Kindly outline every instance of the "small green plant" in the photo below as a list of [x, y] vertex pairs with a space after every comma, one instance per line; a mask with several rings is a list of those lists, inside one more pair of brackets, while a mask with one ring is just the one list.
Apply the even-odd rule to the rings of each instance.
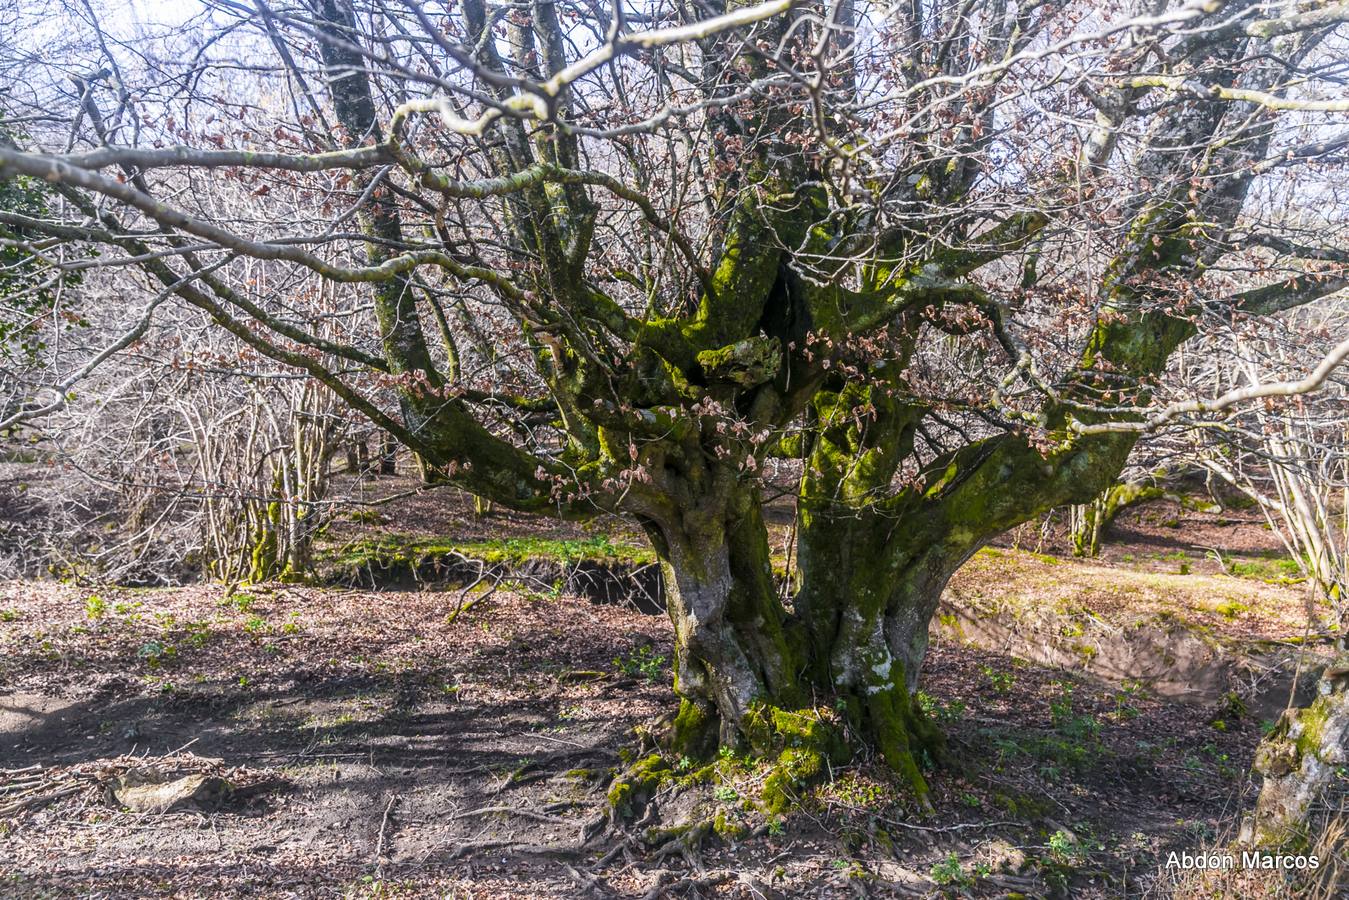
[[257, 615], [253, 615], [248, 618], [242, 626], [245, 632], [252, 636], [258, 636], [268, 633], [270, 629], [265, 619]]
[[1235, 691], [1228, 691], [1223, 696], [1218, 706], [1217, 717], [1229, 720], [1240, 720], [1246, 717], [1248, 713], [1248, 708], [1244, 699]]
[[176, 655], [176, 649], [171, 645], [167, 645], [157, 640], [151, 640], [142, 645], [138, 650], [137, 656], [153, 668], [159, 666], [167, 659]]
[[1115, 704], [1114, 716], [1117, 721], [1126, 721], [1135, 718], [1140, 714], [1140, 710], [1134, 705], [1134, 701], [1140, 696], [1144, 688], [1141, 682], [1126, 680], [1118, 691], [1114, 693], [1113, 697]]
[[186, 642], [191, 646], [199, 649], [207, 644], [211, 637], [210, 623], [202, 621], [200, 622], [190, 622], [185, 625], [186, 638]]
[[915, 694], [920, 709], [927, 717], [944, 722], [956, 722], [963, 718], [967, 709], [966, 704], [958, 698], [946, 703], [921, 690]]
[[85, 613], [87, 618], [92, 619], [98, 619], [103, 617], [107, 611], [107, 604], [105, 600], [97, 594], [92, 594], [85, 599]]
[[733, 802], [738, 801], [740, 796], [738, 791], [731, 787], [723, 786], [718, 788], [714, 791], [714, 795], [717, 800], [725, 802]]
[[650, 645], [644, 645], [625, 656], [614, 657], [613, 664], [622, 674], [632, 677], [642, 677], [648, 682], [654, 682], [661, 678], [666, 661], [666, 656], [657, 653]]
[[932, 866], [929, 873], [934, 882], [941, 886], [968, 886], [973, 884], [973, 880], [965, 870], [957, 853], [951, 852], [944, 858]]
[[1016, 679], [1014, 674], [1007, 672], [1000, 672], [989, 666], [985, 665], [981, 667], [981, 672], [996, 692], [1003, 695], [1011, 691]]
[[1056, 860], [1062, 863], [1072, 863], [1077, 861], [1085, 855], [1085, 847], [1073, 834], [1061, 829], [1056, 831], [1049, 837], [1047, 847]]
[[854, 772], [849, 772], [835, 780], [831, 786], [833, 793], [842, 801], [854, 807], [869, 808], [877, 808], [889, 805], [894, 799], [887, 785]]
[[1101, 728], [1101, 722], [1092, 715], [1078, 715], [1070, 718], [1060, 729], [1061, 733], [1071, 739], [1093, 744], [1099, 740]]
[[1077, 741], [1093, 743], [1098, 739], [1102, 724], [1092, 715], [1076, 715], [1073, 700], [1074, 686], [1066, 681], [1054, 682], [1060, 688], [1060, 696], [1050, 701], [1051, 720], [1054, 726], [1062, 735]]
[[0, 609], [0, 622], [10, 622], [15, 621], [21, 618], [21, 614], [17, 609], [9, 608], [4, 609]]
[[1060, 690], [1060, 695], [1050, 701], [1051, 720], [1056, 728], [1061, 728], [1072, 719], [1074, 713], [1073, 698], [1074, 686], [1067, 682], [1060, 681], [1054, 683]]
[[222, 605], [229, 606], [242, 613], [247, 613], [251, 611], [257, 599], [254, 595], [240, 592], [236, 592], [227, 595], [222, 602]]

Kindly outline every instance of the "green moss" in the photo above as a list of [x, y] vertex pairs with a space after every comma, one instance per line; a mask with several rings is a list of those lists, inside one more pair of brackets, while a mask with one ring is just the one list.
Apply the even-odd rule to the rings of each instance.
[[817, 750], [792, 748], [783, 751], [772, 771], [764, 781], [761, 795], [764, 807], [768, 813], [777, 815], [785, 813], [799, 802], [802, 790], [825, 773], [825, 755]]
[[707, 759], [715, 748], [717, 739], [717, 720], [712, 709], [709, 705], [696, 702], [687, 698], [683, 698], [673, 724], [670, 748], [673, 753], [696, 760]]
[[607, 800], [616, 815], [623, 816], [631, 814], [637, 807], [646, 802], [661, 783], [672, 775], [671, 768], [664, 758], [658, 754], [652, 754], [637, 761], [613, 781], [607, 794]]
[[1234, 576], [1257, 579], [1272, 584], [1292, 585], [1304, 582], [1306, 579], [1297, 561], [1286, 557], [1235, 559], [1230, 562], [1229, 573]]
[[802, 791], [823, 777], [830, 761], [841, 763], [847, 759], [847, 748], [837, 730], [822, 718], [817, 710], [790, 711], [759, 704], [750, 711], [742, 728], [757, 753], [764, 757], [776, 756], [761, 791], [762, 806], [770, 814], [783, 814], [799, 801]]
[[944, 753], [944, 740], [937, 727], [927, 720], [915, 706], [904, 685], [903, 672], [892, 672], [893, 682], [889, 688], [881, 690], [870, 688], [865, 701], [868, 725], [874, 740], [888, 766], [901, 780], [907, 790], [923, 804], [927, 804], [928, 786], [918, 766], [919, 754], [925, 750], [932, 759], [940, 758]]
[[712, 823], [712, 831], [727, 841], [741, 840], [748, 832], [748, 828], [742, 823], [728, 815], [726, 809], [718, 809]]
[[697, 352], [696, 359], [709, 378], [731, 382], [747, 388], [761, 384], [772, 379], [777, 373], [781, 360], [781, 346], [776, 338], [753, 337], [713, 350]]
[[792, 712], [780, 709], [772, 709], [772, 721], [775, 732], [785, 740], [789, 746], [827, 746], [837, 742], [838, 738], [832, 727], [820, 719], [819, 714], [812, 710], [797, 712]]
[[1006, 812], [1010, 817], [1027, 822], [1033, 821], [1049, 814], [1051, 810], [1047, 801], [1024, 794], [1011, 794], [998, 792], [991, 797], [994, 806]]
[[684, 822], [669, 826], [654, 826], [647, 829], [643, 832], [642, 839], [649, 846], [659, 847], [671, 841], [682, 837], [689, 833], [694, 827], [694, 822]]
[[939, 613], [937, 617], [940, 625], [949, 631], [958, 640], [965, 641], [965, 636], [964, 631], [959, 619], [955, 613]]
[[689, 786], [703, 784], [710, 784], [724, 779], [725, 774], [730, 765], [728, 760], [718, 760], [718, 761], [692, 770], [678, 779], [678, 783], [684, 786]]
[[1330, 714], [1329, 704], [1324, 697], [1318, 697], [1311, 705], [1301, 710], [1298, 714], [1297, 721], [1299, 732], [1295, 740], [1299, 759], [1308, 755], [1319, 758], [1323, 744], [1325, 727]]

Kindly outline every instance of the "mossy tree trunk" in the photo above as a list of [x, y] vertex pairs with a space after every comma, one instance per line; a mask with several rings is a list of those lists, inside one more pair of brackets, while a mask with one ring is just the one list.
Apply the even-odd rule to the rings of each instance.
[[[682, 507], [675, 519], [647, 524], [665, 570], [668, 610], [676, 633], [675, 688], [681, 704], [666, 742], [672, 754], [707, 760], [720, 747], [734, 747], [777, 762], [763, 798], [770, 809], [786, 808], [804, 785], [824, 774], [826, 758], [846, 759], [845, 734], [855, 749], [874, 745], [920, 798], [928, 792], [918, 764], [924, 753], [937, 758], [943, 748], [940, 734], [914, 708], [905, 660], [890, 652], [886, 631], [920, 642], [926, 638], [926, 611], [941, 589], [932, 579], [915, 578], [909, 616], [884, 617], [885, 602], [850, 606], [842, 618], [846, 624], [821, 641], [810, 618], [792, 614], [783, 603], [773, 573], [758, 491], [734, 486], [729, 472], [700, 504]], [[868, 591], [860, 590], [860, 580], [838, 593], [841, 600], [891, 598], [903, 592], [877, 576]], [[844, 558], [859, 546], [845, 535], [836, 546]]]
[[1102, 540], [1106, 531], [1120, 512], [1133, 505], [1162, 497], [1166, 492], [1161, 486], [1139, 482], [1120, 482], [1112, 485], [1087, 503], [1074, 506], [1070, 534], [1074, 556], [1095, 558], [1099, 555]]
[[1305, 850], [1312, 841], [1313, 814], [1318, 804], [1333, 811], [1341, 804], [1325, 802], [1337, 785], [1342, 796], [1348, 787], [1343, 773], [1349, 762], [1349, 653], [1341, 652], [1318, 681], [1318, 696], [1308, 707], [1288, 709], [1258, 747], [1253, 769], [1263, 778], [1257, 804], [1243, 822], [1239, 842], [1249, 846], [1271, 850]]
[[659, 556], [665, 580], [667, 605], [675, 636], [675, 688], [682, 701], [672, 740], [672, 749], [693, 756], [705, 756], [719, 745], [742, 746], [751, 738], [750, 720], [759, 706], [795, 708], [804, 702], [804, 648], [778, 596], [772, 573], [767, 533], [756, 488], [740, 484], [731, 466], [699, 471], [694, 478], [684, 478], [674, 491], [682, 499], [645, 519], [646, 529]]
[[[812, 497], [802, 515], [799, 543], [796, 607], [809, 634], [811, 682], [820, 694], [833, 697], [860, 743], [873, 747], [919, 798], [926, 796], [927, 784], [920, 770], [944, 757], [944, 741], [937, 727], [923, 717], [913, 698], [928, 639], [928, 627], [947, 581], [966, 556], [926, 523], [903, 525], [872, 504], [844, 510], [818, 505], [820, 498]], [[906, 535], [897, 540], [896, 527]]]
[[[720, 745], [747, 748], [764, 757], [790, 752], [791, 782], [819, 770], [844, 735], [855, 748], [872, 748], [920, 800], [929, 791], [921, 770], [944, 757], [943, 737], [912, 699], [928, 642], [928, 627], [949, 579], [977, 548], [1000, 531], [1068, 499], [1087, 499], [1116, 476], [1134, 438], [1125, 434], [1088, 439], [1049, 459], [1023, 441], [1004, 435], [939, 460], [913, 484], [896, 491], [897, 464], [909, 454], [913, 424], [922, 412], [887, 400], [883, 388], [856, 385], [815, 394], [813, 438], [798, 503], [799, 545], [792, 604], [788, 607], [774, 578], [757, 482], [732, 463], [686, 467], [656, 460], [651, 504], [643, 519], [663, 565], [676, 646], [675, 688], [681, 702], [667, 745], [676, 754], [705, 758]], [[813, 750], [802, 748], [800, 735], [786, 732], [810, 730]], [[864, 417], [853, 413], [860, 404], [869, 410]], [[684, 459], [715, 456], [690, 453]]]

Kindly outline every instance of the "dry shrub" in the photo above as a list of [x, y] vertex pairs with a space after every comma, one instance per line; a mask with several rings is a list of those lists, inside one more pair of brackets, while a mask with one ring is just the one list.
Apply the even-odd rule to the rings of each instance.
[[[1321, 865], [1315, 870], [1274, 870], [1236, 868], [1220, 870], [1179, 870], [1161, 868], [1153, 889], [1146, 896], [1179, 900], [1254, 900], [1285, 898], [1301, 900], [1333, 900], [1349, 895], [1349, 808], [1342, 802], [1338, 808], [1326, 810], [1313, 825], [1316, 838], [1306, 853], [1318, 857]], [[1205, 852], [1230, 852], [1236, 856], [1239, 864], [1241, 850], [1230, 843], [1220, 843], [1204, 848]]]

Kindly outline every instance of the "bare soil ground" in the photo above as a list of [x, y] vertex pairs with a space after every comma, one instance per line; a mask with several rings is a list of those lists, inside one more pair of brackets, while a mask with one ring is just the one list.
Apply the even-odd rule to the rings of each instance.
[[[636, 727], [670, 710], [668, 623], [662, 618], [564, 596], [499, 591], [446, 623], [464, 601], [458, 591], [370, 592], [273, 585], [229, 596], [219, 587], [141, 590], [17, 582], [0, 587], [0, 740], [0, 791], [39, 771], [48, 785], [79, 784], [68, 794], [0, 816], [0, 895], [8, 897], [653, 897], [1045, 896], [1164, 896], [1169, 877], [1157, 865], [1170, 849], [1195, 850], [1229, 828], [1252, 791], [1244, 776], [1263, 723], [1231, 701], [1184, 703], [1157, 696], [1135, 683], [1104, 681], [946, 639], [936, 641], [925, 666], [921, 702], [948, 732], [955, 766], [930, 773], [935, 811], [921, 811], [867, 758], [840, 768], [785, 819], [767, 818], [753, 804], [762, 773], [744, 765], [717, 784], [666, 787], [651, 823], [718, 818], [723, 826], [692, 853], [637, 827], [581, 843]], [[1299, 631], [1300, 589], [1206, 569], [1193, 547], [1230, 536], [1219, 551], [1263, 560], [1278, 547], [1256, 522], [1177, 529], [1145, 519], [1169, 515], [1162, 505], [1121, 521], [1126, 538], [1093, 565], [1005, 549], [976, 559], [953, 584], [953, 595], [1036, 597], [1110, 620], [1165, 611], [1168, 598], [1204, 628], [1236, 639], [1276, 637]], [[93, 765], [149, 764], [173, 752], [223, 760], [266, 786], [217, 808], [153, 815], [121, 811], [95, 782], [70, 780]], [[471, 520], [461, 504], [419, 496], [381, 525], [364, 522], [352, 531], [416, 522], [418, 530], [466, 537], [540, 534], [539, 522], [511, 517]], [[30, 795], [0, 792], [0, 809]], [[1062, 552], [1052, 533], [1039, 549]], [[1182, 575], [1177, 551], [1195, 560]], [[1024, 533], [1008, 541], [1033, 551]]]

